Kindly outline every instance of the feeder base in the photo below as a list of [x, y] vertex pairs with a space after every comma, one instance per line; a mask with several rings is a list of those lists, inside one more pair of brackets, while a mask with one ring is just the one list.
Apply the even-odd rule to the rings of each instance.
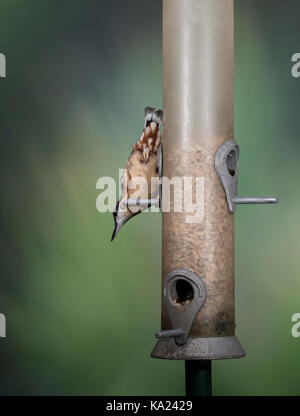
[[226, 337], [195, 338], [189, 338], [184, 345], [177, 345], [174, 338], [162, 338], [158, 340], [151, 354], [151, 357], [162, 359], [185, 360], [206, 360], [229, 359], [235, 359], [244, 357], [246, 355], [236, 336], [230, 336]]

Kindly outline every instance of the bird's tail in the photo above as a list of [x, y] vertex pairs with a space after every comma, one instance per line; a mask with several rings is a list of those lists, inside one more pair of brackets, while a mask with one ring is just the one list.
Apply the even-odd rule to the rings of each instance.
[[116, 236], [116, 235], [118, 231], [118, 226], [116, 223], [115, 226], [111, 239], [111, 243], [113, 241]]
[[119, 204], [119, 202], [118, 200], [115, 210], [113, 211], [113, 215], [115, 227], [111, 238], [111, 242], [113, 241], [116, 236], [116, 235], [119, 230], [119, 225], [117, 220], [117, 216]]

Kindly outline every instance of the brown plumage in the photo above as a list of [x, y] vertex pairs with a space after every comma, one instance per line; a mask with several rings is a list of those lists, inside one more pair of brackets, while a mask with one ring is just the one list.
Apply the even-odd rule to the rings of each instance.
[[150, 123], [146, 125], [140, 138], [138, 142], [134, 145], [133, 150], [133, 151], [138, 150], [142, 152], [143, 152], [143, 157], [145, 161], [147, 161], [149, 152], [157, 153], [158, 148], [160, 144], [161, 139], [160, 128], [159, 126], [156, 122], [152, 121]]
[[[132, 198], [136, 199], [137, 192], [139, 198], [143, 199], [158, 198], [159, 183], [158, 172], [158, 151], [161, 144], [161, 134], [160, 127], [162, 119], [162, 110], [146, 107], [145, 112], [145, 122], [143, 132], [138, 142], [133, 147], [133, 149], [126, 164], [125, 170], [121, 181], [122, 193], [113, 214], [115, 223], [115, 228], [111, 240], [113, 240], [121, 227], [131, 218], [146, 209], [148, 207], [134, 206], [127, 206], [127, 199]], [[139, 183], [139, 178], [145, 179], [144, 183]]]

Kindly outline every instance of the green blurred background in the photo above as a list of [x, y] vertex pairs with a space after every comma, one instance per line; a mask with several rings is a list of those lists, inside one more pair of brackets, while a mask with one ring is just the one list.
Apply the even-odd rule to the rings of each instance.
[[[0, 339], [0, 394], [43, 395], [53, 394], [82, 395], [175, 395], [184, 393], [184, 364], [180, 362], [150, 359], [150, 353], [155, 342], [154, 333], [160, 326], [161, 217], [159, 213], [138, 216], [121, 231], [114, 243], [109, 243], [114, 221], [110, 213], [100, 214], [96, 209], [96, 180], [103, 175], [118, 178], [118, 169], [123, 167], [133, 143], [137, 140], [143, 124], [144, 105], [162, 106], [161, 0], [2, 0], [0, 7], [0, 51], [7, 57], [7, 79], [0, 79], [1, 102], [1, 175], [1, 255], [0, 310], [7, 318], [7, 339]], [[241, 147], [238, 193], [242, 196], [280, 196], [279, 206], [241, 206], [236, 212], [236, 306], [237, 334], [247, 353], [246, 359], [213, 362], [213, 392], [217, 395], [296, 395], [300, 393], [300, 340], [291, 336], [291, 315], [300, 311], [299, 240], [299, 170], [300, 158], [299, 129], [300, 125], [299, 106], [300, 80], [291, 77], [291, 55], [300, 51], [299, 0], [240, 0], [236, 2], [235, 55], [235, 137]]]

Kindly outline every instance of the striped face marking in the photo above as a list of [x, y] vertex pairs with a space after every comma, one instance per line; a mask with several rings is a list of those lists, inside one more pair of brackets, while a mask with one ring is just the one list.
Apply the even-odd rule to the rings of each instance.
[[161, 138], [160, 129], [158, 124], [152, 121], [149, 126], [146, 127], [143, 132], [138, 142], [133, 148], [135, 150], [139, 150], [143, 152], [143, 156], [145, 160], [148, 160], [149, 155], [150, 151], [156, 153], [158, 148], [159, 147]]

